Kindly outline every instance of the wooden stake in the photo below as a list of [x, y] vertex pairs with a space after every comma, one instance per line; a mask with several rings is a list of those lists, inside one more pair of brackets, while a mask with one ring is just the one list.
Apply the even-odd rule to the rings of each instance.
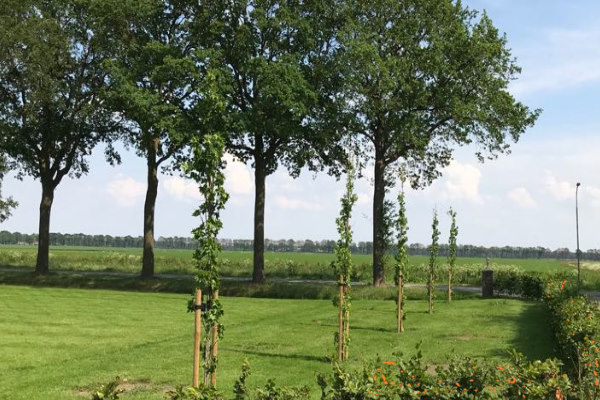
[[343, 312], [344, 304], [344, 288], [343, 284], [340, 284], [339, 299], [339, 313], [338, 317], [339, 321], [338, 344], [338, 360], [341, 361], [343, 360], [344, 352], [344, 310]]
[[398, 298], [397, 329], [398, 333], [400, 333], [404, 331], [403, 326], [403, 278], [402, 274], [398, 274]]
[[[349, 320], [350, 314], [349, 310], [345, 310], [344, 323], [344, 360], [348, 360], [348, 351], [349, 331], [349, 327], [350, 323]], [[344, 299], [346, 299], [346, 295], [348, 291], [348, 286], [347, 283], [344, 287]]]
[[[217, 357], [218, 353], [218, 324], [213, 324], [212, 330], [211, 357]], [[211, 385], [216, 388], [216, 370], [213, 370], [211, 374]], [[212, 296], [212, 300], [218, 300], [218, 290], [216, 290]]]
[[202, 326], [202, 318], [201, 311], [199, 308], [202, 302], [202, 291], [199, 289], [197, 289], [195, 295], [195, 324], [194, 347], [194, 355], [193, 378], [193, 387], [199, 388], [199, 378], [200, 356], [200, 346]]

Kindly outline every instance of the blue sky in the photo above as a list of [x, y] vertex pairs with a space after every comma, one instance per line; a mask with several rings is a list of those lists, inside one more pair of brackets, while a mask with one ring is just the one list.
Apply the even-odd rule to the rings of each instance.
[[[494, 24], [507, 35], [509, 45], [523, 70], [519, 79], [511, 84], [511, 90], [517, 98], [532, 108], [543, 108], [544, 112], [535, 127], [526, 132], [518, 143], [512, 146], [512, 154], [484, 164], [477, 163], [473, 148], [465, 147], [457, 150], [452, 164], [444, 170], [444, 176], [427, 189], [407, 192], [409, 242], [429, 243], [432, 208], [437, 208], [441, 218], [442, 240], [447, 240], [449, 222], [445, 212], [451, 205], [458, 212], [459, 244], [533, 246], [575, 248], [575, 182], [582, 182], [579, 192], [581, 249], [600, 249], [596, 227], [600, 226], [600, 138], [598, 134], [600, 79], [600, 28], [597, 24], [600, 2], [592, 1], [569, 2], [554, 0], [467, 0], [462, 3], [479, 10], [486, 9]], [[145, 162], [133, 153], [124, 152], [122, 165], [112, 168], [104, 161], [102, 148], [98, 147], [90, 158], [91, 172], [79, 180], [64, 179], [57, 189], [52, 213], [51, 228], [52, 232], [124, 235], [142, 235], [142, 214], [145, 189]], [[273, 239], [336, 239], [335, 221], [344, 184], [324, 175], [314, 176], [307, 172], [294, 181], [281, 169], [267, 179], [266, 237]], [[189, 236], [191, 229], [200, 223], [190, 215], [200, 200], [195, 185], [179, 176], [160, 176], [159, 192], [156, 210], [156, 236]], [[254, 188], [252, 171], [249, 166], [229, 160], [226, 186], [232, 197], [224, 214], [224, 228], [221, 236], [231, 238], [252, 238]], [[37, 232], [38, 211], [41, 188], [39, 182], [28, 179], [18, 181], [8, 174], [3, 185], [3, 194], [12, 196], [21, 203], [12, 218], [2, 224], [1, 229], [31, 233]], [[371, 239], [372, 213], [372, 187], [368, 176], [356, 184], [359, 197], [352, 224], [356, 241]]]

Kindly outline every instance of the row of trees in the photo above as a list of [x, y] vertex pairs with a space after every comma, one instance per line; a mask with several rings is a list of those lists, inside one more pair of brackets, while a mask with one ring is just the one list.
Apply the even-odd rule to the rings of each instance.
[[204, 135], [218, 133], [224, 138], [226, 151], [255, 168], [254, 239], [254, 282], [264, 281], [264, 219], [266, 178], [282, 165], [295, 177], [304, 168], [338, 175], [343, 172], [349, 150], [358, 156], [360, 170], [370, 164], [374, 169], [373, 226], [373, 284], [383, 283], [386, 246], [386, 191], [393, 185], [396, 166], [403, 165], [410, 183], [415, 188], [430, 184], [450, 161], [454, 145], [476, 143], [480, 160], [503, 154], [540, 115], [513, 98], [506, 87], [520, 72], [502, 36], [485, 13], [479, 14], [451, 0], [376, 0], [372, 1], [344, 0], [303, 1], [292, 0], [82, 0], [78, 1], [6, 0], [0, 14], [0, 150], [19, 177], [30, 175], [39, 180], [42, 187], [36, 272], [47, 273], [51, 210], [55, 190], [66, 175], [77, 178], [89, 171], [87, 158], [97, 144], [104, 142], [109, 163], [121, 161], [113, 145], [119, 140], [147, 161], [147, 190], [144, 208], [142, 277], [151, 277], [154, 272], [154, 209], [158, 187], [158, 168], [179, 172], [195, 157], [188, 144]]
[[[516, 247], [512, 246], [496, 247], [491, 247], [468, 245], [457, 245], [457, 257], [496, 258], [528, 258], [571, 259], [576, 258], [576, 253], [566, 248], [551, 249], [542, 247]], [[143, 248], [144, 237], [74, 234], [50, 233], [50, 243], [54, 246], [124, 247]], [[333, 253], [336, 242], [332, 240], [299, 240], [287, 239], [275, 240], [265, 239], [264, 247], [266, 251], [281, 252]], [[155, 241], [156, 248], [194, 250], [197, 245], [193, 238], [185, 237], [161, 237]], [[19, 244], [34, 245], [38, 243], [38, 234], [25, 234], [18, 232], [10, 232], [5, 230], [0, 232], [0, 245], [15, 245]], [[224, 250], [235, 251], [251, 251], [253, 247], [253, 241], [249, 239], [227, 239], [223, 238], [218, 240]], [[372, 254], [373, 244], [369, 242], [351, 242], [350, 247], [352, 254]], [[407, 244], [408, 255], [429, 255], [429, 246], [419, 243]], [[600, 260], [600, 250], [596, 249], [581, 251], [581, 258], [588, 260]], [[449, 248], [447, 244], [441, 243], [438, 248], [441, 256], [448, 256]]]

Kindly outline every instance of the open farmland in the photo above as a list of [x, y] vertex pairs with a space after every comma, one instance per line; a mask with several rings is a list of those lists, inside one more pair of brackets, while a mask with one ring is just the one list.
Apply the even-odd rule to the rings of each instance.
[[[179, 384], [189, 384], [191, 377], [191, 360], [193, 316], [185, 312], [188, 297], [183, 295], [0, 286], [0, 340], [3, 360], [0, 364], [0, 393], [10, 400], [74, 400], [89, 397], [89, 392], [117, 375], [128, 379], [130, 391], [123, 395], [122, 399], [164, 399], [164, 391]], [[427, 315], [427, 301], [412, 301], [407, 304], [406, 332], [400, 336], [395, 334], [395, 311], [393, 301], [357, 300], [353, 303], [351, 365], [358, 365], [362, 358], [373, 359], [378, 355], [385, 359], [395, 359], [392, 353], [400, 351], [409, 356], [414, 353], [415, 345], [422, 340], [424, 359], [436, 364], [445, 364], [455, 354], [491, 360], [505, 360], [508, 348], [516, 348], [530, 359], [551, 357], [552, 339], [546, 325], [546, 312], [542, 304], [509, 299], [471, 300], [456, 300], [450, 305], [443, 301], [437, 302], [435, 316]], [[334, 353], [332, 335], [336, 328], [336, 314], [331, 302], [326, 300], [279, 300], [224, 297], [226, 335], [219, 346], [219, 386], [228, 396], [245, 357], [250, 360], [252, 374], [248, 384], [253, 387], [263, 385], [269, 377], [281, 385], [311, 385], [313, 398], [317, 398], [316, 373], [331, 371], [326, 355]]]
[[[50, 248], [50, 270], [102, 271], [140, 273], [142, 249], [134, 248], [54, 247]], [[265, 252], [267, 278], [336, 279], [329, 264], [335, 256], [330, 253]], [[495, 269], [517, 269], [525, 272], [574, 273], [574, 267], [562, 261], [550, 259], [490, 259], [491, 266]], [[194, 274], [192, 251], [176, 249], [155, 249], [156, 274]], [[220, 269], [222, 276], [250, 277], [252, 273], [252, 252], [223, 251]], [[0, 246], [0, 267], [34, 268], [37, 248], [30, 246]], [[455, 273], [455, 284], [478, 284], [480, 280], [480, 271], [485, 265], [486, 259], [461, 257], [457, 259], [457, 269]], [[429, 258], [422, 256], [410, 256], [407, 271], [408, 282], [421, 283], [426, 282], [426, 266]], [[353, 280], [370, 282], [372, 275], [370, 255], [353, 254], [355, 269]], [[388, 257], [386, 275], [387, 281], [393, 281], [393, 257]], [[443, 257], [438, 260], [440, 277], [445, 275], [446, 261]], [[598, 273], [594, 272], [583, 275], [594, 287]]]

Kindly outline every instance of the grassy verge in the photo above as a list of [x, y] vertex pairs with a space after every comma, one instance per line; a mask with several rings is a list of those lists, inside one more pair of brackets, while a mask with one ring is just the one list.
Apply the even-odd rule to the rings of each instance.
[[[136, 293], [115, 291], [45, 288], [2, 285], [0, 289], [0, 342], [2, 358], [0, 365], [0, 393], [10, 400], [72, 400], [86, 398], [92, 389], [118, 375], [128, 379], [129, 385], [123, 399], [164, 399], [164, 392], [177, 384], [190, 384], [191, 374], [193, 316], [185, 312], [188, 296], [179, 294]], [[451, 302], [437, 301], [434, 315], [428, 315], [426, 301], [408, 301], [407, 306], [406, 332], [400, 336], [395, 333], [395, 307], [393, 301], [359, 300], [353, 301], [350, 354], [350, 365], [356, 365], [364, 358], [394, 359], [393, 352], [411, 353], [418, 342], [422, 341], [425, 361], [442, 364], [454, 353], [496, 361], [504, 359], [506, 350], [514, 347], [531, 359], [551, 356], [552, 343], [543, 304], [509, 299], [470, 299]], [[285, 385], [310, 385], [317, 399], [315, 373], [331, 370], [327, 358], [333, 351], [333, 333], [336, 329], [336, 311], [329, 300], [286, 300], [235, 298], [223, 296], [225, 336], [220, 345], [218, 383], [228, 397], [244, 357], [250, 360], [252, 372], [249, 382], [251, 386], [263, 385], [269, 377]]]
[[[178, 293], [185, 294], [191, 293], [193, 284], [190, 278], [168, 278], [145, 280], [135, 277], [101, 276], [91, 276], [79, 274], [52, 274], [44, 276], [38, 276], [28, 272], [15, 272], [0, 272], [0, 284], [39, 287], [76, 288], [83, 289], [105, 289], [144, 292]], [[338, 288], [336, 284], [292, 283], [278, 283], [252, 284], [248, 282], [224, 280], [219, 293], [225, 296], [238, 297], [271, 298], [298, 299], [333, 299], [338, 293]], [[357, 299], [367, 299], [394, 300], [397, 296], [395, 286], [374, 287], [369, 285], [353, 287], [353, 297]], [[413, 289], [409, 288], [405, 290], [409, 299], [425, 300], [426, 296], [424, 289]], [[477, 293], [469, 293], [455, 292], [455, 298], [459, 299], [479, 297]], [[445, 291], [438, 291], [438, 298], [445, 298]]]

